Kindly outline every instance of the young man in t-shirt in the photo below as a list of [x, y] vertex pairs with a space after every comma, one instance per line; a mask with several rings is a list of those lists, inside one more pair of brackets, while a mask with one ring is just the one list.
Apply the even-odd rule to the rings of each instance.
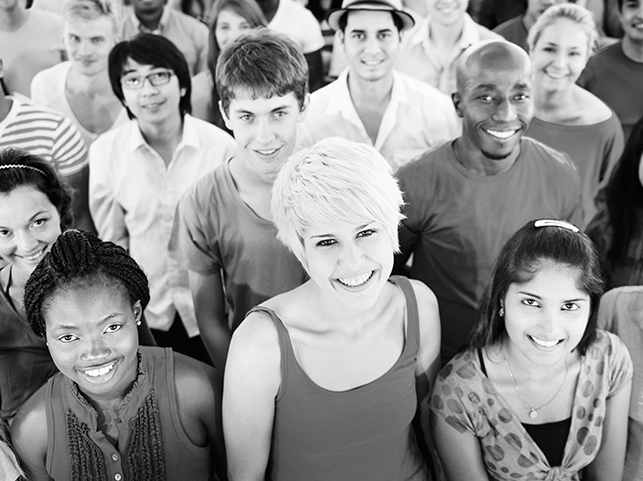
[[396, 257], [396, 270], [401, 270], [412, 252], [411, 277], [422, 281], [434, 291], [439, 301], [442, 330], [441, 358], [446, 362], [464, 345], [476, 317], [476, 308], [502, 245], [526, 221], [541, 218], [564, 219], [577, 222], [583, 218], [580, 203], [580, 176], [567, 156], [524, 136], [533, 116], [533, 101], [531, 95], [531, 64], [526, 52], [514, 44], [503, 41], [486, 41], [470, 47], [457, 64], [457, 92], [453, 94], [453, 103], [463, 122], [462, 136], [431, 151], [397, 171], [401, 189], [405, 194], [404, 219], [400, 228], [401, 255]]
[[309, 100], [307, 89], [308, 70], [305, 58], [296, 45], [285, 36], [265, 29], [240, 38], [224, 48], [219, 57], [216, 74], [221, 110], [227, 127], [233, 131], [237, 144], [236, 155], [207, 175], [182, 196], [178, 206], [170, 242], [170, 254], [189, 268], [190, 288], [193, 296], [199, 328], [206, 347], [215, 366], [223, 369], [232, 332], [244, 318], [249, 309], [271, 297], [300, 285], [305, 279], [304, 270], [293, 254], [277, 240], [270, 212], [271, 189], [278, 170], [294, 150], [298, 123], [303, 120]]

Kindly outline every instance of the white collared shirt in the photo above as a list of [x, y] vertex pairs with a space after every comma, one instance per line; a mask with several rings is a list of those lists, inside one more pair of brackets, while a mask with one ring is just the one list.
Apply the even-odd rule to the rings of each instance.
[[234, 154], [236, 144], [231, 136], [214, 126], [185, 114], [182, 139], [167, 166], [161, 156], [146, 143], [135, 120], [102, 135], [90, 147], [90, 210], [100, 237], [125, 247], [146, 272], [150, 284], [151, 300], [144, 314], [151, 328], [169, 330], [177, 310], [190, 337], [198, 334], [187, 269], [168, 256], [168, 246], [177, 203], [181, 195], [198, 180]]
[[450, 99], [436, 89], [410, 77], [393, 71], [393, 84], [390, 101], [382, 119], [376, 140], [370, 139], [352, 101], [348, 86], [348, 77], [351, 69], [346, 69], [340, 75], [337, 80], [313, 93], [305, 120], [300, 126], [298, 137], [300, 146], [308, 147], [325, 138], [336, 136], [359, 142], [372, 143], [395, 170], [436, 145], [459, 136], [461, 131], [461, 125]]
[[471, 17], [465, 12], [462, 33], [455, 46], [448, 57], [444, 67], [437, 62], [435, 53], [437, 48], [430, 38], [430, 17], [426, 17], [421, 23], [404, 37], [399, 55], [396, 62], [396, 69], [401, 72], [412, 76], [437, 88], [442, 92], [449, 95], [456, 91], [456, 82], [455, 69], [457, 60], [465, 49], [478, 41], [490, 39], [503, 40], [500, 36], [473, 21]]

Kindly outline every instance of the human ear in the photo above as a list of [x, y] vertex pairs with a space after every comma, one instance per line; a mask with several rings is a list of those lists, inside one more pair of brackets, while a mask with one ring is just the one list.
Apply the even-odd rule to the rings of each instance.
[[132, 308], [137, 326], [141, 326], [141, 321], [143, 310], [142, 305], [140, 300], [138, 300], [133, 304]]
[[230, 120], [223, 107], [222, 102], [220, 99], [218, 102], [218, 107], [225, 125], [230, 131], [233, 131], [231, 124], [230, 125]]
[[455, 108], [455, 110], [457, 114], [460, 118], [463, 118], [463, 114], [460, 108], [461, 101], [461, 97], [459, 93], [455, 92], [451, 94], [451, 96], [452, 102]]

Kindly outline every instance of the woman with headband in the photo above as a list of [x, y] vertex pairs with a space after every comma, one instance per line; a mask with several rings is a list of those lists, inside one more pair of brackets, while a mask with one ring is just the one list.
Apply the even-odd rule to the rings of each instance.
[[618, 480], [622, 477], [627, 435], [627, 416], [632, 380], [632, 362], [626, 348], [616, 336], [596, 328], [598, 307], [603, 285], [598, 257], [589, 238], [567, 221], [539, 220], [527, 224], [511, 237], [501, 251], [480, 305], [478, 320], [471, 335], [468, 349], [455, 356], [439, 374], [431, 402], [431, 424], [439, 453], [449, 481], [499, 480], [579, 481], [595, 481]]

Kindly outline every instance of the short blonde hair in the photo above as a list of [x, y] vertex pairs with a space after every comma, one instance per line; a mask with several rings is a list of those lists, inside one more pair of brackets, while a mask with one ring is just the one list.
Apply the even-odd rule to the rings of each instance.
[[111, 19], [116, 32], [118, 25], [118, 21], [115, 15], [110, 1], [106, 0], [65, 0], [63, 6], [63, 16], [65, 23], [75, 19], [92, 20], [103, 17]]
[[585, 8], [575, 4], [569, 3], [562, 3], [548, 8], [537, 20], [528, 33], [528, 44], [530, 51], [533, 51], [544, 29], [559, 19], [567, 19], [579, 25], [586, 34], [588, 38], [588, 53], [590, 54], [595, 48], [598, 37], [598, 35], [592, 13]]
[[398, 251], [398, 224], [404, 217], [400, 211], [403, 201], [402, 193], [388, 163], [374, 147], [339, 138], [329, 138], [319, 142], [309, 149], [305, 149], [291, 156], [281, 168], [273, 186], [272, 205], [273, 220], [278, 230], [278, 239], [289, 248], [307, 270], [303, 238], [306, 228], [316, 223], [354, 222], [375, 221], [381, 223]]

